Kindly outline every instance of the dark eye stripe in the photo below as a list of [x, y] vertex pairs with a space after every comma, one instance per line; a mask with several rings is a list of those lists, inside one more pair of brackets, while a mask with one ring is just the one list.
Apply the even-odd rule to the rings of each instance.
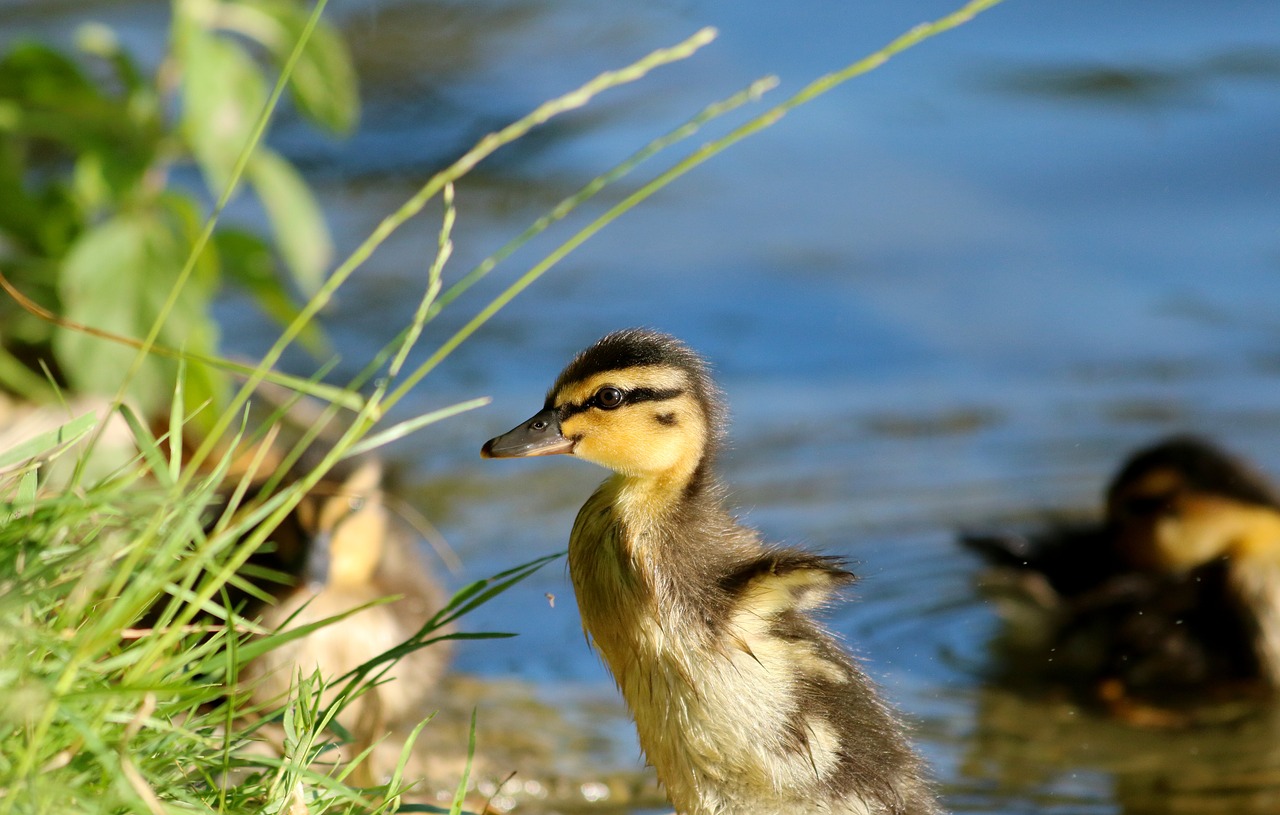
[[630, 404], [651, 401], [663, 401], [675, 398], [683, 394], [684, 390], [679, 388], [663, 389], [638, 388], [630, 391], [624, 391], [624, 404]]
[[[666, 389], [637, 388], [623, 391], [623, 399], [618, 407], [644, 402], [657, 401], [663, 401], [675, 398], [685, 393], [684, 389], [678, 388]], [[583, 403], [561, 405], [557, 409], [561, 421], [595, 407], [593, 396]]]

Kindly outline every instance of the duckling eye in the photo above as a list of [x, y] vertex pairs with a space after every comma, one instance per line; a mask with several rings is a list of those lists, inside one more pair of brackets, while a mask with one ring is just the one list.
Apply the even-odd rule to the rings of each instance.
[[358, 512], [365, 506], [365, 498], [360, 496], [354, 496], [348, 499], [349, 510], [353, 512]]
[[593, 400], [596, 406], [607, 410], [615, 408], [622, 404], [623, 400], [623, 394], [619, 389], [612, 387], [604, 387], [597, 392]]

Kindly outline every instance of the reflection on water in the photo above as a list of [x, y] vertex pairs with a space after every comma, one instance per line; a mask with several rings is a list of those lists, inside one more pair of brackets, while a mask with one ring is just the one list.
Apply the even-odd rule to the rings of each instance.
[[[1088, 511], [1124, 452], [1174, 430], [1200, 431], [1279, 473], [1280, 210], [1279, 3], [1265, 2], [1131, 4], [1011, 0], [968, 26], [909, 53], [712, 162], [596, 237], [515, 302], [425, 381], [406, 410], [422, 411], [482, 393], [495, 405], [402, 441], [391, 453], [410, 499], [438, 526], [466, 563], [458, 584], [564, 548], [573, 516], [603, 473], [570, 461], [480, 464], [479, 443], [532, 413], [568, 356], [610, 329], [644, 323], [679, 335], [714, 361], [735, 417], [726, 474], [742, 512], [768, 535], [850, 557], [863, 578], [830, 620], [909, 717], [954, 811], [997, 813], [1259, 813], [1280, 810], [1280, 712], [1264, 705], [1183, 730], [1154, 732], [1103, 720], [1063, 700], [987, 686], [996, 616], [973, 586], [978, 564], [951, 543], [957, 527], [1021, 521], [1044, 509]], [[549, 206], [676, 122], [766, 73], [779, 73], [786, 93], [953, 6], [944, 0], [797, 0], [785, 10], [741, 0], [635, 3], [334, 0], [363, 72], [367, 120], [349, 142], [323, 142], [285, 115], [271, 140], [316, 175], [340, 245], [349, 248], [478, 135], [593, 76], [714, 23], [722, 38], [693, 61], [664, 70], [498, 155], [458, 188], [457, 250], [446, 274], [454, 280]], [[564, 569], [555, 563], [471, 618], [472, 629], [516, 632], [518, 639], [463, 643], [458, 670], [483, 681], [458, 695], [439, 728], [438, 753], [463, 743], [456, 724], [478, 703], [487, 784], [516, 771], [521, 789], [571, 789], [559, 798], [523, 795], [528, 810], [621, 803], [648, 813], [658, 805], [606, 673], [583, 640]], [[327, 316], [348, 375], [409, 319], [439, 227], [430, 211], [385, 243]], [[163, 3], [117, 0], [96, 6], [2, 1], [0, 41], [26, 31], [65, 37], [85, 14], [122, 26], [127, 44], [142, 45], [164, 33]], [[549, 238], [520, 253], [427, 328], [426, 348], [441, 341], [556, 242]], [[253, 354], [274, 335], [257, 315], [229, 298], [222, 313], [233, 351]], [[315, 363], [297, 354], [290, 367], [308, 373]]]
[[[1134, 728], [1091, 716], [1064, 702], [1026, 697], [987, 688], [977, 698], [977, 728], [965, 750], [961, 770], [967, 783], [986, 786], [1013, 801], [1033, 802], [1047, 789], [1077, 788], [1079, 811], [1111, 812], [1116, 804], [1125, 815], [1154, 815], [1158, 813], [1270, 813], [1280, 807], [1280, 713], [1272, 706], [1235, 705], [1217, 712], [1221, 722], [1207, 721], [1193, 728], [1167, 730]], [[1081, 790], [1081, 779], [1093, 779], [1086, 790]]]
[[1212, 105], [1215, 95], [1212, 82], [1251, 79], [1274, 86], [1280, 79], [1280, 49], [1269, 45], [1236, 47], [1192, 62], [1181, 61], [1174, 65], [1152, 66], [1137, 64], [1123, 68], [1114, 62], [1085, 65], [1070, 63], [1039, 67], [1023, 66], [994, 73], [993, 88], [1042, 98], [1051, 101], [1072, 101], [1083, 104], [1110, 105], [1121, 111]]

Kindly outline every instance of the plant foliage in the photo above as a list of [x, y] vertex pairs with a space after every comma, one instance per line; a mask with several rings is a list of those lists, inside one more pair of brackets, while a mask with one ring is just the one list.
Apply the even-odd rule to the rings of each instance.
[[[271, 91], [270, 72], [284, 66], [310, 20], [310, 10], [299, 0], [174, 0], [171, 45], [155, 66], [145, 66], [120, 47], [113, 32], [99, 24], [82, 27], [74, 52], [31, 41], [15, 43], [0, 59], [0, 222], [0, 273], [18, 290], [69, 324], [57, 325], [26, 312], [7, 297], [0, 300], [0, 387], [33, 398], [51, 395], [41, 364], [74, 390], [113, 395], [136, 350], [80, 331], [83, 325], [135, 340], [146, 336], [162, 317], [157, 344], [204, 357], [214, 357], [219, 340], [210, 307], [222, 284], [234, 284], [253, 296], [265, 312], [284, 322], [295, 315], [294, 295], [314, 293], [331, 261], [332, 247], [323, 215], [307, 184], [288, 160], [260, 144], [251, 152], [245, 174], [270, 227], [270, 238], [245, 227], [219, 226], [170, 306], [166, 306], [214, 201], [228, 191], [241, 153], [249, 146]], [[348, 133], [358, 119], [358, 97], [350, 56], [336, 29], [320, 20], [289, 73], [288, 86], [296, 109], [326, 131]], [[170, 396], [174, 360], [151, 355], [131, 385], [129, 395], [149, 412], [159, 411]], [[225, 397], [222, 375], [206, 365], [187, 365], [184, 390], [191, 405]], [[313, 324], [304, 337], [317, 349], [321, 338]], [[189, 168], [197, 169], [205, 192], [193, 183]]]

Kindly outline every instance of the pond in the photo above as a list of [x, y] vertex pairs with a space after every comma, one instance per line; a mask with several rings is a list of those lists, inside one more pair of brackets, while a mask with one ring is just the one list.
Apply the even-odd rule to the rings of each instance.
[[[612, 328], [646, 324], [680, 336], [712, 360], [732, 410], [731, 448], [723, 465], [739, 510], [769, 537], [850, 557], [862, 579], [828, 621], [859, 653], [888, 696], [906, 712], [951, 811], [995, 813], [1260, 813], [1280, 810], [1280, 711], [1264, 708], [1221, 724], [1161, 733], [1105, 720], [1063, 699], [1015, 693], [987, 682], [998, 618], [973, 585], [980, 565], [953, 544], [957, 529], [1017, 522], [1045, 509], [1096, 512], [1103, 486], [1125, 452], [1174, 430], [1202, 432], [1280, 475], [1280, 4], [1263, 0], [1131, 2], [1012, 0], [802, 108], [679, 181], [590, 240], [499, 314], [420, 385], [402, 414], [489, 394], [493, 404], [408, 438], [388, 452], [406, 495], [462, 560], [455, 585], [564, 548], [574, 514], [603, 473], [571, 460], [480, 462], [480, 443], [533, 413], [569, 356]], [[595, 75], [713, 24], [720, 32], [715, 44], [504, 149], [458, 187], [457, 251], [445, 275], [454, 280], [560, 199], [703, 107], [772, 72], [780, 77], [777, 100], [954, 6], [945, 0], [752, 2], [717, 0], [591, 2], [334, 0], [333, 11], [356, 51], [366, 109], [361, 130], [345, 142], [326, 141], [286, 114], [270, 140], [306, 169], [321, 192], [340, 246], [349, 250], [426, 179], [482, 136]], [[583, 640], [565, 569], [556, 562], [470, 617], [469, 628], [519, 634], [460, 646], [451, 709], [478, 704], [485, 766], [528, 811], [598, 804], [633, 813], [663, 811], [603, 666]], [[379, 250], [326, 315], [344, 378], [410, 318], [436, 244], [438, 210], [411, 222]], [[95, 7], [9, 2], [0, 6], [7, 31], [61, 36], [86, 15], [120, 26], [130, 44], [151, 49], [164, 30], [164, 3], [104, 2]], [[429, 325], [423, 347], [431, 350], [551, 247], [555, 237], [523, 250]], [[221, 309], [230, 351], [252, 355], [272, 339], [273, 327], [232, 298]], [[595, 202], [569, 220], [579, 226], [607, 205]], [[316, 366], [300, 354], [288, 362], [299, 373]]]

